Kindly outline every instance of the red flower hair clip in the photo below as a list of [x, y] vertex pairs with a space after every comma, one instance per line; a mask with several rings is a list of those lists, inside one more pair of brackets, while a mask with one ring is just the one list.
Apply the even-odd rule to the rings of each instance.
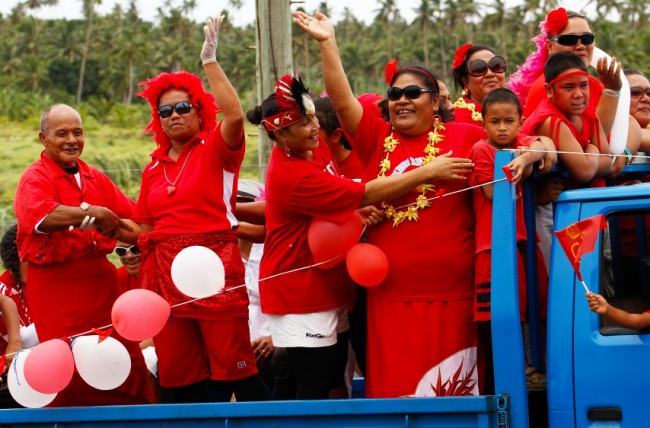
[[567, 11], [561, 7], [549, 12], [546, 18], [546, 28], [550, 34], [555, 35], [559, 33], [567, 24], [568, 20], [568, 16]]
[[398, 62], [396, 58], [394, 58], [392, 62], [387, 63], [385, 67], [385, 79], [386, 83], [390, 86], [393, 80], [394, 75], [397, 73], [398, 69]]
[[458, 48], [455, 53], [452, 65], [452, 68], [455, 69], [459, 67], [464, 63], [467, 53], [473, 46], [470, 42]]

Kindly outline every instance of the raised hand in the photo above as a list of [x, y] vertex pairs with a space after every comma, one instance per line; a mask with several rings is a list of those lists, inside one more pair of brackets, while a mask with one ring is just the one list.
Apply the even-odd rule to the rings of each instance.
[[612, 57], [609, 63], [606, 57], [600, 57], [597, 62], [597, 69], [601, 83], [603, 84], [605, 88], [618, 91], [622, 88], [621, 72], [621, 63], [617, 61], [615, 57]]
[[216, 53], [218, 42], [218, 38], [222, 22], [224, 18], [224, 14], [213, 18], [209, 18], [204, 28], [205, 39], [203, 45], [200, 56], [203, 65], [216, 62]]
[[334, 37], [334, 26], [325, 15], [319, 12], [316, 12], [314, 17], [300, 11], [295, 11], [291, 13], [294, 17], [293, 21], [302, 29], [318, 42], [322, 42]]

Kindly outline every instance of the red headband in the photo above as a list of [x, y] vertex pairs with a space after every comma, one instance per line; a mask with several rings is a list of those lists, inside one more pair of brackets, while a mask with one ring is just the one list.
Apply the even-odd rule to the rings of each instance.
[[547, 15], [546, 20], [546, 28], [549, 33], [553, 35], [557, 34], [567, 25], [568, 21], [568, 16], [567, 12], [564, 8], [560, 7], [552, 11]]
[[267, 131], [272, 131], [277, 129], [281, 129], [291, 125], [307, 117], [296, 110], [281, 112], [275, 115], [269, 117], [262, 120], [262, 124]]
[[467, 53], [473, 46], [470, 42], [458, 48], [455, 53], [452, 65], [452, 68], [455, 69], [459, 67], [464, 63]]
[[579, 75], [588, 76], [588, 73], [582, 70], [575, 70], [565, 73], [561, 74], [554, 79], [547, 83], [550, 85], [552, 85], [563, 79], [576, 75]]

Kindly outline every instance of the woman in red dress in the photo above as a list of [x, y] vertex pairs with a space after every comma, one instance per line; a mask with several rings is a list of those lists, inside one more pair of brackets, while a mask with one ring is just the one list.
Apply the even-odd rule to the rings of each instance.
[[[467, 187], [467, 181], [431, 180], [426, 185], [415, 187], [403, 197], [385, 197], [380, 204], [388, 220], [368, 230], [368, 241], [378, 246], [386, 253], [390, 264], [387, 278], [376, 287], [368, 288], [368, 350], [366, 394], [370, 397], [393, 397], [407, 395], [460, 395], [476, 393], [476, 339], [473, 319], [474, 273], [474, 221], [471, 192], [463, 192]], [[343, 69], [331, 22], [322, 13], [312, 17], [302, 12], [294, 12], [294, 21], [320, 44], [325, 85], [340, 118], [342, 127], [354, 138], [352, 143], [364, 167], [364, 180], [398, 176], [421, 167], [450, 152], [455, 156], [466, 156], [471, 146], [485, 134], [480, 127], [460, 123], [442, 123], [435, 115], [439, 105], [438, 86], [432, 72], [420, 67], [397, 68], [395, 63], [387, 68], [389, 123], [364, 109], [354, 96]], [[466, 382], [462, 388], [445, 387], [458, 369]], [[436, 198], [456, 191], [460, 192], [449, 196]], [[441, 388], [436, 388], [439, 372], [440, 382]]]

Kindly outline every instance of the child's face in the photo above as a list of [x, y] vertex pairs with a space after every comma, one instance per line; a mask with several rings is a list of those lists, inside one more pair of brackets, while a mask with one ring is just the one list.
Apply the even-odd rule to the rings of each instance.
[[[584, 75], [573, 75], [560, 80], [552, 85], [547, 85], [547, 95], [551, 102], [562, 112], [568, 116], [572, 116], [581, 115], [585, 110], [589, 102], [589, 88], [588, 77]], [[576, 70], [567, 70], [562, 74], [569, 73]]]
[[522, 124], [522, 119], [515, 104], [509, 103], [497, 103], [488, 106], [487, 111], [482, 112], [484, 121], [483, 126], [488, 136], [489, 142], [494, 146], [500, 148], [512, 147], [515, 143], [518, 132]]

